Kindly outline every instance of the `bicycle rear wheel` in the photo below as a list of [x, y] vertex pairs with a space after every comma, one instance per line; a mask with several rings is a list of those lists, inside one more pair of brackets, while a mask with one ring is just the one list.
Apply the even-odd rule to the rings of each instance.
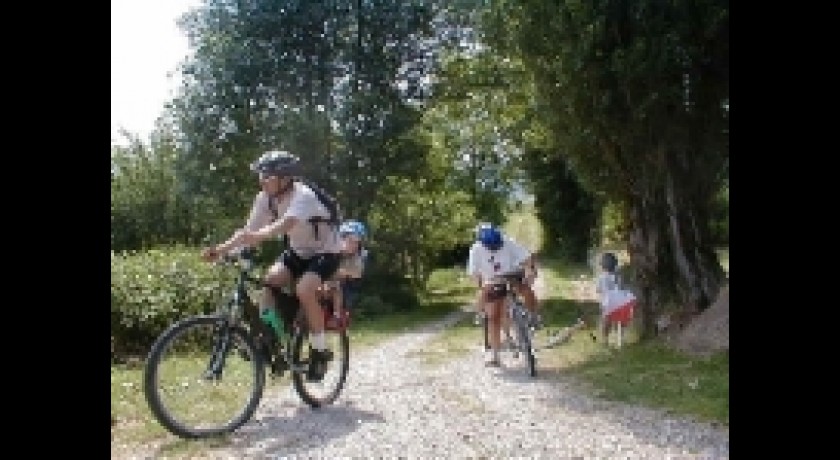
[[152, 346], [145, 365], [143, 380], [145, 397], [154, 416], [168, 431], [182, 438], [200, 438], [220, 435], [234, 431], [250, 419], [256, 410], [264, 389], [265, 377], [262, 359], [249, 333], [241, 326], [231, 326], [225, 317], [220, 315], [202, 315], [181, 320], [165, 331]]
[[349, 368], [349, 339], [345, 330], [325, 330], [326, 347], [333, 352], [333, 359], [327, 363], [326, 371], [320, 380], [308, 380], [307, 371], [311, 349], [310, 336], [305, 328], [299, 328], [293, 340], [292, 367], [293, 371], [292, 375], [293, 385], [300, 398], [312, 408], [317, 408], [334, 402], [337, 398], [344, 386]]

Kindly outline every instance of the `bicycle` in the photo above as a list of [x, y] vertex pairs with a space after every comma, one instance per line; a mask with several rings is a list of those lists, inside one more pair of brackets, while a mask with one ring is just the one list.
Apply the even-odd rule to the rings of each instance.
[[[502, 333], [507, 336], [502, 350], [511, 351], [516, 360], [521, 352], [525, 355], [528, 373], [532, 377], [536, 377], [536, 351], [555, 347], [568, 341], [573, 332], [584, 328], [586, 324], [582, 316], [577, 317], [572, 324], [550, 333], [544, 340], [536, 340], [536, 331], [542, 328], [541, 319], [525, 307], [523, 302], [511, 285], [522, 281], [525, 273], [521, 270], [495, 275], [492, 284], [505, 284], [505, 313], [507, 320], [507, 325], [502, 325]], [[483, 326], [485, 350], [490, 350], [488, 321], [486, 315], [481, 315], [480, 320]], [[515, 335], [511, 336], [505, 326], [509, 327], [514, 326]], [[596, 337], [591, 334], [593, 341]]]
[[307, 321], [296, 296], [272, 287], [285, 328], [281, 337], [273, 337], [274, 331], [260, 319], [258, 310], [248, 293], [248, 286], [260, 288], [265, 284], [250, 273], [254, 269], [253, 250], [245, 250], [235, 256], [226, 256], [218, 263], [223, 266], [238, 266], [238, 275], [230, 297], [214, 313], [192, 316], [175, 322], [154, 341], [147, 358], [143, 378], [145, 396], [152, 413], [158, 422], [171, 433], [183, 438], [204, 438], [234, 432], [252, 418], [262, 398], [266, 381], [266, 369], [270, 369], [272, 377], [279, 377], [290, 370], [293, 387], [301, 399], [313, 409], [333, 403], [343, 388], [349, 368], [349, 341], [346, 329], [348, 321], [331, 319], [330, 305], [322, 302], [328, 346], [333, 352], [332, 360], [311, 375], [310, 371]]
[[[537, 318], [526, 308], [516, 292], [511, 285], [515, 283], [520, 283], [524, 275], [522, 270], [495, 275], [489, 284], [503, 285], [506, 298], [504, 302], [505, 306], [505, 314], [508, 326], [513, 325], [515, 337], [507, 337], [513, 342], [504, 348], [513, 352], [514, 358], [518, 358], [520, 352], [525, 355], [528, 373], [532, 377], [536, 377], [536, 358], [532, 341], [533, 333], [538, 324]], [[482, 314], [481, 319], [483, 325], [485, 349], [489, 349], [489, 332], [487, 316]]]

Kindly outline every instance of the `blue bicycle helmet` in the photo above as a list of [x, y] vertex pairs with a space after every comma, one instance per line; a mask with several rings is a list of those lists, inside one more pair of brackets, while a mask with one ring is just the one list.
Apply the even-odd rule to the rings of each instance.
[[339, 233], [342, 235], [351, 234], [355, 235], [361, 239], [365, 238], [367, 233], [366, 228], [364, 224], [358, 221], [354, 220], [350, 220], [342, 223], [339, 229]]
[[493, 251], [497, 250], [502, 247], [503, 241], [501, 232], [494, 226], [490, 224], [479, 226], [477, 234], [477, 239], [486, 249]]

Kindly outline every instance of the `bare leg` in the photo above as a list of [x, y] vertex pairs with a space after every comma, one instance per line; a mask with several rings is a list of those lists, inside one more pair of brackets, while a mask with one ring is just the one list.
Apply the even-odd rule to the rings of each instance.
[[337, 282], [329, 286], [332, 291], [333, 301], [333, 310], [339, 314], [343, 311], [344, 305], [344, 300], [343, 291], [341, 285]]
[[500, 344], [501, 313], [503, 299], [502, 299], [486, 303], [486, 310], [489, 330], [489, 340], [492, 354], [491, 363], [498, 364]]
[[609, 344], [609, 335], [610, 323], [607, 319], [606, 316], [602, 316], [600, 322], [600, 330], [604, 346]]
[[321, 278], [315, 273], [311, 272], [307, 272], [302, 275], [297, 284], [296, 289], [296, 293], [305, 312], [310, 329], [310, 333], [314, 336], [324, 331], [324, 319], [321, 306], [319, 300], [319, 289], [322, 283]]
[[523, 299], [523, 303], [527, 309], [533, 313], [538, 313], [538, 305], [535, 294], [533, 290], [529, 284], [521, 283], [516, 286], [516, 290], [519, 296]]
[[[288, 270], [281, 262], [276, 262], [268, 269], [263, 279], [264, 283], [271, 286], [280, 287], [287, 285], [291, 278], [290, 272]], [[261, 309], [270, 308], [274, 308], [276, 305], [276, 300], [273, 294], [272, 289], [267, 286], [262, 288], [260, 303]]]
[[506, 341], [511, 340], [511, 320], [507, 311], [508, 306], [507, 303], [511, 300], [507, 297], [501, 302], [500, 311], [500, 330], [503, 331], [504, 335]]

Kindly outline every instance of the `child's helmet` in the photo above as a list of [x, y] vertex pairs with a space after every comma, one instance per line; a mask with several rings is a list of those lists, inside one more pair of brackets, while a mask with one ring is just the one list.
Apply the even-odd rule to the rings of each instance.
[[358, 221], [354, 220], [343, 222], [339, 228], [339, 232], [342, 236], [348, 234], [352, 234], [356, 235], [360, 239], [364, 239], [366, 235], [366, 228], [364, 224]]
[[602, 254], [600, 264], [602, 269], [608, 272], [613, 272], [616, 270], [618, 263], [616, 256], [610, 252], [606, 252]]

